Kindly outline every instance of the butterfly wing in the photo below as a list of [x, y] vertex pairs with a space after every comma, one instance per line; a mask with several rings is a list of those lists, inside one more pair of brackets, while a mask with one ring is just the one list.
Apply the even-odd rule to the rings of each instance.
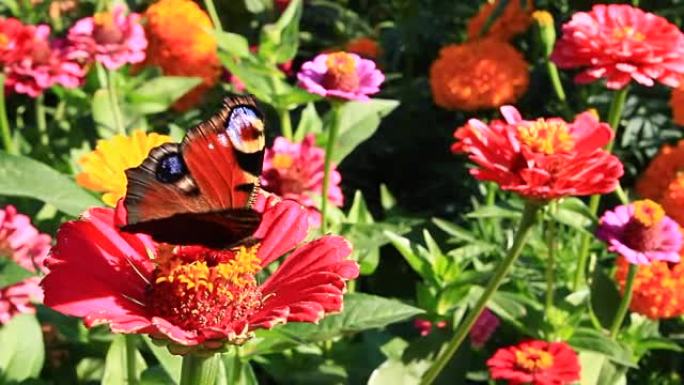
[[127, 224], [121, 228], [125, 231], [148, 233], [159, 242], [183, 244], [201, 244], [213, 247], [230, 245], [252, 234], [260, 222], [260, 215], [251, 208], [258, 189], [258, 177], [261, 172], [264, 152], [264, 124], [262, 116], [251, 97], [234, 97], [225, 99], [222, 109], [210, 119], [192, 128], [180, 144], [168, 143], [153, 149], [141, 165], [126, 171], [128, 181], [127, 192], [124, 202], [127, 213]]

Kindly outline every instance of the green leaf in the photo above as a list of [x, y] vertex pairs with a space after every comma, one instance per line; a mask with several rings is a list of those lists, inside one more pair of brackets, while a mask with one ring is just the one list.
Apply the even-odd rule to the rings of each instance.
[[413, 247], [410, 240], [395, 233], [390, 231], [385, 231], [384, 233], [389, 239], [392, 244], [399, 252], [413, 269], [415, 271], [424, 279], [436, 283], [436, 278], [430, 262], [424, 258], [418, 251], [417, 248]]
[[175, 384], [174, 380], [170, 378], [167, 372], [162, 367], [158, 366], [154, 366], [144, 370], [141, 375], [140, 381], [140, 385], [168, 385]]
[[295, 133], [294, 141], [299, 142], [305, 138], [308, 133], [317, 134], [321, 132], [323, 124], [321, 119], [317, 112], [314, 104], [310, 102], [303, 110], [297, 127]]
[[632, 354], [625, 347], [614, 341], [605, 334], [592, 329], [584, 328], [578, 328], [569, 339], [568, 343], [579, 350], [602, 353], [611, 359], [610, 360], [621, 365], [633, 368], [637, 366], [632, 362]]
[[591, 226], [594, 221], [594, 217], [584, 202], [577, 198], [566, 198], [559, 203], [558, 208], [555, 213], [552, 213], [553, 218], [559, 222], [581, 231], [585, 232], [589, 232], [588, 228]]
[[96, 128], [100, 137], [107, 137], [116, 132], [117, 128], [116, 127], [114, 113], [112, 109], [108, 91], [105, 89], [98, 89], [93, 95], [91, 103], [91, 113], [96, 125]]
[[247, 39], [241, 35], [233, 33], [222, 31], [214, 31], [217, 39], [218, 48], [235, 57], [243, 58], [250, 55], [250, 50], [249, 43]]
[[80, 360], [76, 367], [76, 372], [78, 380], [83, 383], [92, 382], [99, 382], [102, 378], [104, 371], [105, 361], [101, 359], [91, 358], [84, 358]]
[[19, 382], [31, 378], [37, 378], [42, 368], [45, 356], [43, 337], [40, 324], [34, 315], [29, 315], [23, 314], [14, 317], [6, 324], [0, 328], [0, 382], [5, 383], [15, 381]]
[[17, 264], [13, 261], [2, 257], [8, 257], [4, 255], [0, 255], [0, 289], [14, 284], [20, 282], [29, 277], [33, 276], [33, 274], [27, 270]]
[[[333, 155], [333, 162], [338, 164], [361, 143], [366, 140], [377, 130], [382, 118], [392, 112], [399, 104], [397, 100], [379, 99], [372, 99], [367, 101], [354, 101], [345, 103], [340, 107], [339, 116], [339, 134], [335, 145], [335, 149]], [[329, 127], [332, 117], [330, 113], [326, 116], [326, 123]]]
[[76, 217], [91, 206], [100, 206], [101, 202], [75, 184], [73, 180], [42, 163], [27, 157], [15, 156], [0, 152], [0, 195], [27, 197], [36, 199], [52, 205], [62, 212]]
[[483, 206], [465, 215], [470, 218], [498, 218], [519, 219], [521, 216], [521, 212], [507, 209], [497, 206]]
[[[120, 335], [115, 335], [107, 353], [104, 372], [102, 381], [102, 385], [119, 385], [132, 383], [128, 378], [126, 365], [127, 345], [126, 338], [135, 338], [134, 335]], [[136, 358], [136, 382], [140, 377], [147, 365], [140, 352], [136, 348], [135, 352]]]
[[299, 46], [299, 23], [301, 18], [303, 5], [301, 0], [292, 0], [285, 11], [281, 15], [276, 23], [264, 26], [261, 31], [259, 47], [259, 56], [275, 63], [283, 63], [295, 57]]
[[142, 115], [158, 113], [168, 110], [171, 105], [196, 86], [201, 83], [202, 79], [197, 77], [167, 76], [159, 76], [145, 82], [141, 85], [127, 94], [127, 107], [132, 113]]
[[384, 210], [389, 210], [393, 208], [396, 204], [396, 199], [386, 185], [383, 182], [380, 186], [380, 198], [381, 204]]
[[603, 385], [598, 383], [602, 368], [604, 364], [609, 359], [604, 355], [599, 353], [587, 351], [583, 351], [579, 353], [580, 366], [581, 368], [580, 379], [581, 377], [580, 385]]
[[615, 283], [602, 269], [595, 269], [594, 272], [590, 294], [590, 300], [593, 311], [603, 327], [607, 329], [611, 327], [614, 318], [621, 301], [621, 296]]
[[152, 352], [168, 375], [171, 378], [177, 383], [179, 382], [182, 364], [182, 359], [180, 356], [171, 354], [166, 347], [158, 346], [146, 335], [143, 339], [150, 350]]
[[381, 328], [393, 323], [408, 319], [425, 311], [398, 301], [372, 295], [357, 293], [344, 295], [344, 309], [342, 313], [329, 316], [323, 319], [319, 324], [299, 323], [291, 323], [275, 329], [293, 339], [303, 343], [323, 341], [345, 334], [354, 333], [370, 329]]
[[236, 355], [231, 350], [227, 353], [222, 355], [222, 363], [223, 367], [218, 377], [217, 385], [258, 385], [258, 381], [252, 367], [249, 362]]
[[433, 218], [432, 221], [437, 227], [446, 232], [446, 233], [459, 240], [467, 242], [477, 242], [477, 237], [467, 230], [457, 225], [445, 220], [438, 218]]

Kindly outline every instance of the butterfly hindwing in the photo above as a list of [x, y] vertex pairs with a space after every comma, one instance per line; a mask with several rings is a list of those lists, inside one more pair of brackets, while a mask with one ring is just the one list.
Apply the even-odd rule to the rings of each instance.
[[127, 224], [121, 228], [125, 231], [148, 233], [157, 241], [181, 244], [202, 244], [213, 247], [229, 245], [251, 235], [259, 224], [260, 214], [251, 209], [258, 189], [258, 179], [262, 166], [264, 151], [264, 124], [262, 116], [251, 97], [234, 97], [225, 99], [222, 109], [208, 120], [190, 129], [181, 144], [167, 143], [153, 149], [141, 165], [126, 171], [128, 181], [127, 194], [124, 203], [127, 213]]

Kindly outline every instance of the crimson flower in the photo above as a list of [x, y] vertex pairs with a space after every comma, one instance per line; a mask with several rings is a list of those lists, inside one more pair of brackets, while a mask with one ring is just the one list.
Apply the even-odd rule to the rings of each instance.
[[603, 78], [607, 81], [606, 86], [611, 89], [622, 89], [632, 80], [647, 86], [653, 86], [656, 81], [671, 87], [678, 87], [679, 78], [684, 72], [684, 36], [675, 25], [662, 17], [625, 4], [593, 5], [591, 12], [577, 12], [562, 28], [563, 35], [557, 43], [551, 58], [560, 68], [580, 68], [584, 69], [575, 78], [576, 83], [589, 83]]
[[493, 181], [500, 185], [502, 189], [515, 192], [527, 198], [546, 200], [569, 196], [579, 196], [608, 193], [615, 189], [624, 170], [619, 159], [602, 149], [612, 139], [612, 131], [607, 124], [599, 122], [594, 114], [587, 112], [578, 115], [574, 122], [569, 123], [559, 118], [541, 118], [533, 121], [523, 120], [516, 108], [504, 105], [501, 109], [504, 120], [495, 120], [488, 125], [474, 118], [454, 132], [457, 141], [452, 147], [452, 152], [468, 154], [470, 158], [478, 167], [469, 170], [478, 180]]
[[[341, 311], [345, 281], [356, 278], [359, 271], [357, 263], [345, 258], [352, 252], [349, 244], [343, 237], [327, 236], [299, 245], [308, 233], [307, 216], [304, 208], [292, 201], [278, 201], [271, 197], [263, 200], [263, 220], [253, 237], [259, 241], [237, 246], [229, 250], [213, 250], [198, 246], [176, 246], [154, 243], [145, 235], [120, 232], [116, 225], [120, 217], [113, 209], [91, 208], [80, 220], [68, 222], [61, 227], [57, 236], [57, 243], [48, 261], [51, 272], [44, 278], [45, 304], [63, 313], [83, 318], [88, 327], [107, 323], [114, 333], [146, 333], [155, 338], [170, 339], [172, 352], [185, 353], [192, 346], [202, 345], [205, 349], [221, 348], [225, 343], [239, 344], [251, 337], [253, 330], [288, 322], [317, 322], [327, 313]], [[267, 266], [290, 251], [275, 272], [260, 284], [255, 277]]]
[[580, 367], [577, 354], [566, 342], [549, 342], [538, 340], [532, 340], [513, 346], [499, 349], [487, 362], [492, 380], [507, 380], [509, 385], [519, 385], [523, 384], [538, 385], [562, 385], [574, 383], [580, 379]]

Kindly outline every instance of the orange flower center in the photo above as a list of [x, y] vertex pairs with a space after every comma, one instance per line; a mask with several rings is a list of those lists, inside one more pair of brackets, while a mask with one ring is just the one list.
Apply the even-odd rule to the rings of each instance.
[[535, 121], [524, 125], [518, 126], [518, 138], [532, 150], [549, 155], [561, 152], [566, 152], [571, 151], [574, 147], [574, 140], [567, 125], [561, 121], [547, 121], [543, 119], [539, 119]]
[[288, 169], [293, 165], [294, 161], [293, 157], [288, 154], [279, 153], [275, 154], [272, 160], [272, 165], [277, 169]]
[[644, 34], [638, 31], [634, 27], [628, 26], [618, 27], [614, 28], [612, 34], [615, 39], [623, 40], [628, 39], [639, 41], [643, 41], [645, 38]]
[[[255, 276], [261, 269], [260, 261], [256, 254], [259, 245], [248, 247], [242, 246], [232, 250], [212, 250], [199, 247], [160, 247], [155, 278], [148, 293], [151, 312], [187, 330], [195, 330], [203, 328], [212, 328], [229, 329], [236, 326], [235, 322], [245, 321], [249, 316], [260, 309], [264, 300], [259, 290]], [[237, 338], [244, 338], [247, 330], [234, 330]]]
[[660, 229], [659, 224], [666, 214], [663, 209], [656, 201], [648, 200], [640, 200], [633, 203], [634, 213], [632, 220], [626, 225], [624, 237], [628, 246], [633, 249], [641, 251], [653, 250], [660, 247], [662, 235]]
[[360, 81], [356, 68], [356, 61], [353, 56], [345, 52], [338, 52], [329, 54], [326, 61], [327, 71], [322, 80], [323, 86], [327, 89], [332, 89], [350, 92], [358, 89]]
[[0, 49], [5, 49], [7, 46], [9, 42], [9, 39], [6, 34], [0, 33]]
[[98, 12], [93, 17], [93, 21], [95, 26], [94, 37], [97, 43], [102, 44], [113, 44], [121, 42], [124, 36], [123, 33], [114, 20], [113, 14], [109, 12]]
[[645, 227], [651, 227], [659, 223], [665, 217], [665, 213], [662, 207], [657, 203], [649, 199], [641, 200], [634, 202], [634, 218]]
[[553, 365], [554, 359], [551, 354], [544, 350], [531, 347], [525, 347], [515, 352], [516, 366], [529, 372], [535, 372], [547, 369]]

